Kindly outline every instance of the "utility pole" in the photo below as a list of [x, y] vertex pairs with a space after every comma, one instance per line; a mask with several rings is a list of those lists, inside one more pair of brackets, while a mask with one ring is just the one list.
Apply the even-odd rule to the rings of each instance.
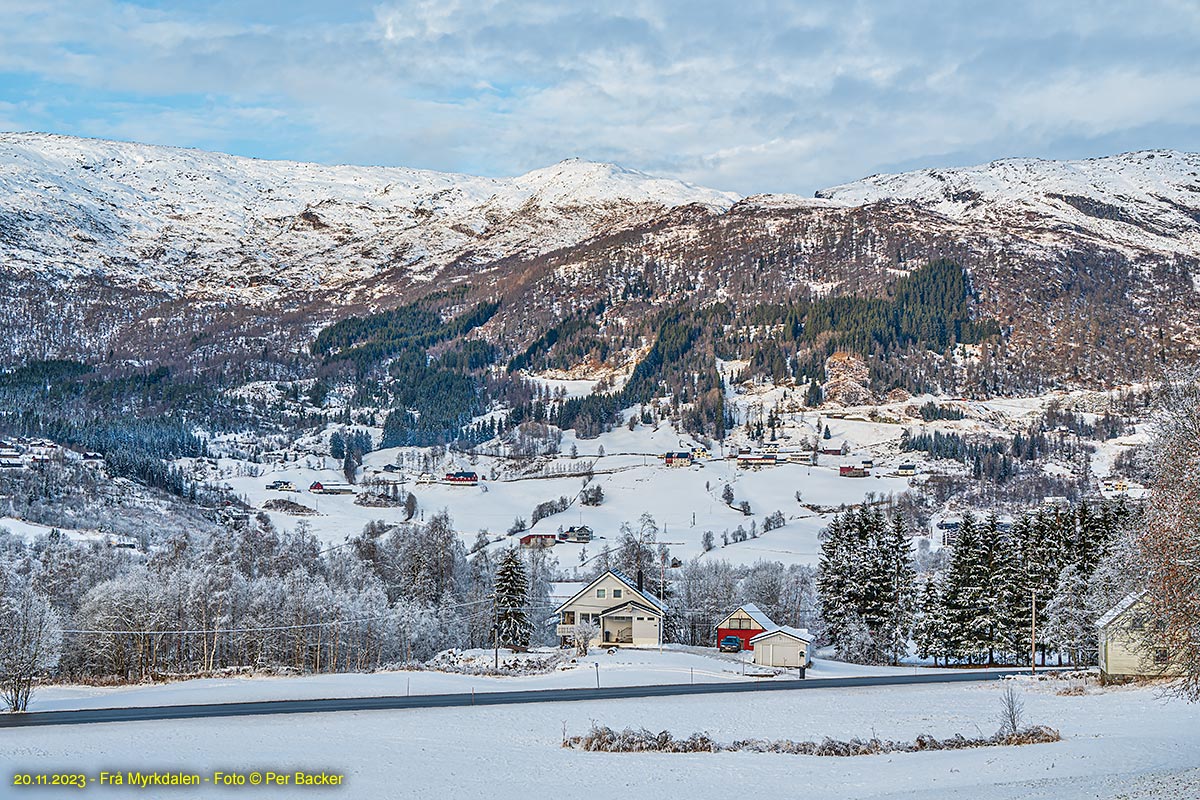
[[1036, 589], [1031, 589], [1031, 609], [1032, 613], [1031, 618], [1031, 674], [1036, 675], [1036, 632], [1037, 618], [1036, 595]]
[[494, 645], [494, 669], [498, 670], [498, 617], [497, 596], [494, 592], [493, 597], [493, 623]]

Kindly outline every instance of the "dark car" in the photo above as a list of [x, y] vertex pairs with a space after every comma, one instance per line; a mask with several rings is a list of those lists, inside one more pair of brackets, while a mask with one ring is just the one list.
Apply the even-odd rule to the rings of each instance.
[[728, 652], [735, 653], [739, 652], [743, 649], [742, 640], [738, 637], [733, 635], [723, 637], [718, 644], [719, 652]]

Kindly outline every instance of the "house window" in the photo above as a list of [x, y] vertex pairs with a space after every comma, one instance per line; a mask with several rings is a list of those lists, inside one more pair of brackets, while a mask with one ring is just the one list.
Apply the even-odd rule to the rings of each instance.
[[1159, 648], [1155, 651], [1154, 658], [1155, 665], [1164, 666], [1168, 664], [1169, 659], [1168, 650]]
[[621, 599], [623, 592], [623, 590], [618, 588], [613, 588], [612, 595], [613, 599]]
[[600, 588], [596, 590], [596, 597], [599, 599], [604, 599], [606, 596], [606, 589]]
[[571, 625], [575, 624], [575, 612], [571, 611], [564, 611], [562, 614], [562, 624], [567, 625]]

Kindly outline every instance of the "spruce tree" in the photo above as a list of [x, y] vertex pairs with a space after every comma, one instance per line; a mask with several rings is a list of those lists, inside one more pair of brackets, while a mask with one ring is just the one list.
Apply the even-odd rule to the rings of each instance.
[[884, 618], [877, 638], [888, 654], [892, 664], [897, 664], [906, 650], [913, 619], [915, 573], [911, 561], [909, 539], [901, 514], [895, 513], [890, 523], [883, 531], [883, 536], [877, 548], [877, 562], [882, 568], [879, 572], [882, 580], [881, 603], [884, 609]]
[[974, 516], [968, 511], [961, 521], [946, 579], [945, 597], [948, 651], [956, 658], [972, 663], [981, 650], [981, 645], [986, 648], [986, 626], [979, 623], [984, 588], [983, 563], [980, 557], [980, 535]]
[[528, 592], [528, 579], [524, 562], [520, 554], [514, 549], [508, 549], [504, 553], [496, 570], [494, 598], [494, 616], [498, 631], [498, 640], [501, 645], [515, 649], [523, 649], [528, 647], [532, 628], [525, 611]]
[[913, 627], [913, 635], [920, 658], [933, 658], [936, 666], [940, 657], [946, 665], [951, 653], [946, 612], [942, 588], [939, 579], [933, 573], [924, 580], [920, 589], [916, 618]]

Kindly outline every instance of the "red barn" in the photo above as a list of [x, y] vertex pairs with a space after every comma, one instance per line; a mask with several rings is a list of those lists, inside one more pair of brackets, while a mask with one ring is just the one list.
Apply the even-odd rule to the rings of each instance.
[[778, 627], [772, 620], [753, 603], [747, 603], [736, 609], [717, 625], [717, 643], [727, 636], [737, 636], [742, 642], [743, 650], [754, 650], [750, 639], [768, 630], [772, 630]]
[[552, 547], [557, 543], [557, 535], [553, 533], [528, 533], [520, 538], [519, 542], [522, 548], [529, 549]]

